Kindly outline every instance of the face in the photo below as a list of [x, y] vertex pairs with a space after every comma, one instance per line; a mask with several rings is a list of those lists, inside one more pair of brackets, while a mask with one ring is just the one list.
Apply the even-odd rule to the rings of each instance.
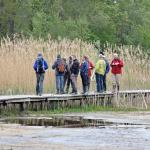
[[114, 59], [118, 59], [118, 54], [114, 53], [116, 54], [113, 55]]

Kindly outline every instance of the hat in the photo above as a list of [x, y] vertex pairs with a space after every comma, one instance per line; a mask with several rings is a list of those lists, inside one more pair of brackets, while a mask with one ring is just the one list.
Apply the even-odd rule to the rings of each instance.
[[38, 57], [42, 57], [42, 53], [40, 51], [38, 54]]
[[99, 54], [100, 59], [102, 57], [104, 56], [101, 54]]
[[61, 55], [59, 54], [58, 53], [57, 58], [61, 58]]

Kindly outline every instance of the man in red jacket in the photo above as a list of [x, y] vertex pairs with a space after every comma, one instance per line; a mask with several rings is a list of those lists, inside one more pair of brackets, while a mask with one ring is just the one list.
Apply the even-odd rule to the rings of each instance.
[[122, 73], [123, 61], [119, 59], [118, 54], [116, 53], [114, 53], [114, 59], [112, 61], [110, 65], [112, 69], [111, 72], [112, 72], [113, 86], [113, 92], [117, 91], [116, 90], [116, 88], [118, 92], [119, 91], [120, 85], [120, 77]]

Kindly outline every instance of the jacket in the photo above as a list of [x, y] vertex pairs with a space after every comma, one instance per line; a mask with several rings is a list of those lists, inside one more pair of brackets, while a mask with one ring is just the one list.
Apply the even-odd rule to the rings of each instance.
[[109, 73], [110, 69], [110, 65], [107, 59], [105, 57], [104, 59], [106, 64], [106, 68], [105, 75]]
[[[44, 69], [42, 73], [45, 73], [45, 69], [46, 71], [48, 69], [48, 65], [46, 61], [42, 58], [43, 60], [43, 69]], [[36, 73], [38, 73], [37, 70], [38, 68], [37, 67], [38, 63], [37, 65], [38, 59], [39, 58], [37, 58], [33, 66], [34, 69]]]
[[73, 59], [73, 64], [72, 64], [70, 69], [71, 73], [71, 74], [78, 75], [79, 73], [80, 65], [78, 60], [76, 58], [74, 61]]
[[111, 72], [114, 74], [122, 74], [123, 61], [122, 61], [119, 59], [113, 59], [110, 65], [112, 69]]
[[95, 70], [96, 71], [94, 72], [99, 74], [104, 75], [106, 70], [106, 64], [105, 60], [101, 59], [102, 60], [98, 60], [96, 64]]
[[94, 68], [94, 64], [90, 61], [88, 61], [88, 77], [91, 77], [92, 73], [92, 71]]
[[83, 75], [87, 75], [88, 76], [89, 65], [87, 61], [83, 61], [80, 67], [80, 74]]
[[[61, 58], [57, 58], [53, 65], [52, 64], [52, 69], [55, 70], [55, 75], [58, 76], [64, 75], [64, 72], [59, 72], [58, 69], [58, 65], [62, 63], [64, 63], [62, 59]], [[64, 65], [65, 67], [65, 64]]]

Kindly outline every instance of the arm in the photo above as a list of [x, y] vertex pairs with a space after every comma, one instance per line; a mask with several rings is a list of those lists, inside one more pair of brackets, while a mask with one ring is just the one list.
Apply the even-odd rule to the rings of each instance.
[[94, 69], [94, 65], [91, 61], [89, 64], [90, 69], [94, 70], [92, 69]]
[[48, 69], [48, 65], [46, 61], [44, 59], [44, 70], [47, 70]]
[[122, 67], [124, 66], [123, 61], [121, 59], [119, 62], [119, 66]]
[[34, 70], [37, 71], [37, 62], [36, 60], [33, 66]]
[[52, 66], [53, 71], [55, 69], [56, 69], [57, 64], [56, 60]]

